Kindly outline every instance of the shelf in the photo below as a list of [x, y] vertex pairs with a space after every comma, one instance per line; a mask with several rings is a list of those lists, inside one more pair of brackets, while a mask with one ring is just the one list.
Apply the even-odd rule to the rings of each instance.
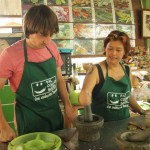
[[18, 28], [22, 29], [22, 25], [3, 25], [5, 26], [0, 26], [0, 28]]
[[78, 75], [86, 75], [86, 72], [78, 72]]
[[150, 69], [148, 68], [140, 69], [136, 68], [138, 69], [132, 69], [131, 67], [133, 73], [134, 72], [145, 72], [149, 73], [150, 71]]
[[23, 33], [0, 33], [0, 38], [7, 38], [16, 37], [20, 37], [20, 39], [23, 35]]
[[22, 15], [0, 15], [0, 18], [4, 17], [4, 18], [8, 17], [9, 18], [15, 18], [22, 17]]
[[71, 58], [88, 58], [93, 57], [91, 58], [98, 57], [105, 57], [105, 55], [100, 54], [96, 55], [92, 54], [94, 55], [71, 55]]

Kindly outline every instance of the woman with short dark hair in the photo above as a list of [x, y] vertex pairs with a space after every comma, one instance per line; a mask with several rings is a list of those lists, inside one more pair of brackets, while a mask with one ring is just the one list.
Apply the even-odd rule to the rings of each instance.
[[122, 64], [122, 59], [127, 57], [130, 50], [130, 41], [128, 36], [126, 33], [115, 30], [115, 31], [110, 32], [104, 41], [104, 49], [106, 57], [106, 60], [103, 61], [97, 64], [92, 66], [88, 72], [85, 78], [81, 92], [79, 96], [79, 104], [85, 106], [91, 104], [92, 110], [93, 113], [104, 117], [104, 121], [111, 121], [124, 119], [130, 117], [129, 106], [135, 111], [139, 113], [139, 114], [143, 114], [146, 113], [138, 104], [135, 99], [131, 96], [131, 87], [132, 75], [129, 67]]

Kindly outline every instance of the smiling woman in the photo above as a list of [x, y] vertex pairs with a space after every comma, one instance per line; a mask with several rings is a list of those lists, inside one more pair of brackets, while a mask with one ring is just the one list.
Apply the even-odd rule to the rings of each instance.
[[122, 59], [126, 58], [127, 57], [130, 50], [130, 40], [127, 34], [123, 32], [117, 31], [119, 30], [115, 30], [111, 32], [110, 32], [106, 38], [105, 38], [103, 46], [104, 50], [105, 50], [106, 60], [105, 60], [94, 65], [92, 67], [88, 72], [85, 78], [82, 89], [79, 96], [79, 104], [83, 106], [85, 106], [91, 104], [92, 110], [93, 113], [104, 117], [104, 121], [114, 121], [123, 119], [128, 118], [130, 117], [129, 106], [130, 105], [134, 110], [140, 114], [145, 111], [138, 105], [138, 104], [131, 94], [131, 89], [132, 75], [131, 73], [129, 74], [126, 68], [129, 70], [129, 67], [122, 64]]

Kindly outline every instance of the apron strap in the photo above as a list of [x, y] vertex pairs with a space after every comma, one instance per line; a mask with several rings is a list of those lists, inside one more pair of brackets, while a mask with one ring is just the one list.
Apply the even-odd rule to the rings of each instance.
[[108, 65], [106, 61], [105, 60], [106, 72], [106, 77], [108, 77]]
[[[128, 72], [130, 72], [126, 69], [126, 65], [124, 69], [123, 65], [120, 63], [119, 63], [124, 71], [124, 73], [128, 75]], [[106, 76], [108, 76], [108, 65], [106, 61], [105, 60], [106, 70]], [[125, 71], [127, 70], [127, 72]]]
[[26, 45], [26, 39], [24, 39], [24, 52], [25, 62], [28, 62], [27, 50]]
[[52, 56], [53, 57], [55, 58], [50, 49], [46, 46], [45, 46]]
[[[24, 39], [24, 50], [25, 62], [29, 62], [28, 61], [27, 48], [26, 45], [26, 39]], [[54, 57], [55, 58], [50, 49], [46, 46], [47, 50], [49, 51], [53, 58]]]

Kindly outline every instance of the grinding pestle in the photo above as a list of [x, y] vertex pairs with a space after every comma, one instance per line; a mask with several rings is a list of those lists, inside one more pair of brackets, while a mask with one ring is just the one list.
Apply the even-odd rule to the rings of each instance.
[[93, 121], [93, 117], [91, 107], [91, 105], [88, 105], [84, 107], [84, 121], [87, 122], [92, 122]]

